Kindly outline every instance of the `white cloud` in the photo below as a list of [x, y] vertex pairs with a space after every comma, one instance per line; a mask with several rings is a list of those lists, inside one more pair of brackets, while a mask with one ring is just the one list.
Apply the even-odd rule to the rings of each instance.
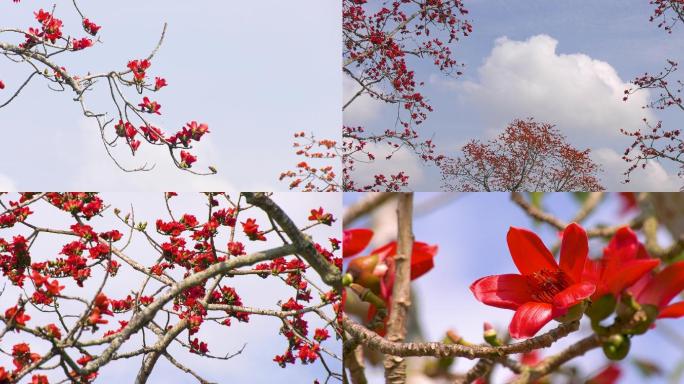
[[504, 37], [497, 39], [490, 55], [478, 70], [479, 78], [477, 82], [466, 82], [459, 86], [475, 100], [479, 108], [487, 111], [487, 115], [498, 128], [515, 118], [531, 117], [556, 124], [577, 145], [595, 145], [597, 141], [613, 140], [621, 136], [619, 128], [633, 129], [639, 128], [643, 117], [649, 117], [650, 113], [641, 108], [647, 101], [649, 95], [645, 92], [636, 94], [627, 102], [622, 101], [624, 91], [630, 85], [623, 81], [609, 63], [594, 59], [584, 54], [560, 54], [556, 52], [558, 41], [547, 35], [536, 35], [525, 41], [514, 41]]
[[603, 177], [603, 185], [607, 187], [611, 191], [678, 191], [682, 184], [682, 179], [675, 175], [667, 172], [660, 163], [653, 161], [648, 161], [646, 169], [635, 169], [631, 176], [631, 181], [628, 183], [623, 183], [624, 179], [624, 173], [627, 167], [627, 163], [622, 158], [620, 154], [609, 148], [601, 148], [592, 151], [592, 158], [604, 168]]
[[643, 128], [642, 118], [654, 119], [652, 112], [641, 107], [649, 101], [649, 93], [645, 91], [634, 95], [626, 102], [622, 100], [625, 89], [630, 88], [630, 84], [622, 80], [615, 69], [609, 63], [594, 59], [582, 53], [562, 54], [557, 52], [558, 41], [547, 35], [536, 35], [524, 41], [515, 41], [505, 37], [497, 39], [494, 47], [478, 71], [477, 81], [449, 82], [447, 86], [459, 89], [467, 104], [472, 102], [479, 111], [487, 127], [493, 127], [482, 136], [495, 136], [513, 119], [532, 117], [539, 121], [555, 124], [571, 143], [580, 149], [589, 148], [596, 152], [592, 157], [604, 167], [604, 186], [609, 190], [678, 190], [681, 180], [659, 164], [655, 163], [644, 172], [638, 173], [631, 184], [624, 184], [622, 175], [629, 166], [617, 155], [629, 145], [629, 139], [619, 132], [621, 128], [632, 131]]

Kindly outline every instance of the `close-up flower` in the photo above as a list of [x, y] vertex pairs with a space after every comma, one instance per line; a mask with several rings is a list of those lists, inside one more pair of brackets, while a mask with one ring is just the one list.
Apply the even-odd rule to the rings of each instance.
[[585, 229], [574, 223], [567, 226], [563, 231], [559, 262], [557, 262], [538, 236], [529, 230], [511, 227], [508, 233], [507, 241], [510, 254], [520, 273], [488, 276], [475, 281], [470, 288], [477, 299], [488, 305], [515, 310], [515, 314], [509, 326], [510, 335], [515, 338], [532, 337], [551, 320], [567, 314], [572, 307], [581, 303], [592, 295], [596, 289], [595, 283], [584, 278], [582, 274], [588, 255], [588, 241]]

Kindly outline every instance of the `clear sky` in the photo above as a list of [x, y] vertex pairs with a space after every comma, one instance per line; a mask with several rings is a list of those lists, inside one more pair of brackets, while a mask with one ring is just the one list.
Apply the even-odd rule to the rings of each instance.
[[[440, 340], [447, 329], [454, 329], [466, 339], [475, 342], [482, 340], [482, 323], [488, 320], [499, 329], [506, 329], [514, 312], [487, 306], [475, 300], [468, 288], [473, 281], [487, 275], [516, 272], [506, 245], [506, 232], [511, 225], [533, 229], [547, 245], [554, 243], [558, 235], [546, 225], [537, 225], [510, 201], [508, 193], [494, 193], [457, 194], [449, 196], [432, 193], [418, 193], [416, 197], [414, 231], [416, 240], [439, 245], [439, 252], [435, 259], [435, 268], [412, 285], [419, 311], [419, 316], [426, 340]], [[632, 352], [622, 365], [626, 374], [620, 384], [659, 383], [664, 384], [668, 382], [665, 378], [644, 381], [629, 361], [636, 356], [658, 362], [668, 373], [684, 358], [684, 349], [670, 342], [664, 328], [675, 329], [680, 335], [684, 333], [684, 320], [659, 320], [662, 326], [632, 340]], [[615, 195], [608, 198], [588, 220], [586, 226], [592, 227], [598, 224], [618, 224], [630, 221], [628, 217], [619, 217], [620, 206]], [[544, 198], [544, 207], [550, 212], [565, 220], [569, 220], [577, 213], [578, 205], [569, 194], [551, 194]], [[586, 373], [594, 371], [607, 362], [600, 350], [595, 350], [575, 360]], [[590, 254], [596, 257], [606, 243], [592, 240]], [[463, 371], [473, 363], [461, 358], [456, 366]], [[345, 194], [345, 204], [350, 204], [359, 195]], [[563, 341], [542, 354], [551, 354], [567, 342]], [[584, 330], [579, 335], [588, 335], [588, 324], [586, 318], [582, 324]], [[499, 369], [498, 383], [510, 376]], [[574, 335], [568, 338], [570, 342], [582, 336]], [[360, 227], [365, 224], [360, 222], [353, 227]], [[544, 329], [554, 327], [553, 322]], [[381, 372], [373, 371], [380, 376]]]
[[[211, 132], [196, 147], [201, 170], [212, 164], [220, 170], [214, 177], [196, 177], [172, 168], [164, 151], [142, 146], [134, 162], [124, 153], [123, 162], [130, 166], [157, 163], [156, 170], [146, 173], [126, 174], [117, 169], [105, 153], [96, 124], [82, 116], [72, 94], [51, 92], [44, 81], [34, 80], [20, 97], [0, 112], [3, 147], [0, 156], [0, 189], [48, 190], [286, 190], [288, 185], [277, 180], [281, 171], [292, 168], [299, 160], [292, 151], [292, 134], [299, 131], [314, 132], [317, 137], [340, 138], [340, 101], [342, 82], [339, 67], [341, 52], [341, 5], [336, 2], [313, 0], [286, 2], [275, 0], [249, 1], [228, 1], [206, 0], [189, 2], [156, 0], [144, 1], [123, 0], [115, 2], [82, 2], [81, 7], [90, 19], [102, 26], [99, 36], [104, 43], [76, 54], [65, 54], [66, 66], [73, 72], [121, 70], [129, 60], [146, 57], [158, 40], [164, 21], [169, 23], [167, 38], [148, 72], [167, 78], [169, 86], [154, 96], [162, 106], [163, 115], [155, 122], [173, 132], [191, 119], [207, 123]], [[50, 9], [55, 1], [25, 0], [18, 4], [8, 1], [0, 3], [0, 27], [34, 27], [33, 12], [40, 8]], [[0, 103], [30, 69], [13, 63], [3, 57], [0, 61], [0, 77], [8, 87], [0, 96]], [[80, 37], [83, 33], [70, 2], [57, 2], [56, 15], [64, 21], [66, 30]]]
[[[297, 364], [282, 370], [272, 359], [275, 355], [284, 353], [287, 347], [287, 340], [277, 333], [282, 325], [279, 319], [252, 316], [249, 323], [232, 322], [229, 328], [205, 322], [198, 336], [207, 343], [210, 352], [217, 355], [233, 354], [246, 344], [243, 353], [227, 361], [211, 359], [191, 354], [175, 345], [169, 346], [169, 351], [180, 361], [214, 383], [270, 383], [275, 378], [284, 383], [311, 383], [317, 378], [323, 382], [328, 375], [319, 362], [309, 365]], [[102, 218], [95, 218], [88, 223], [97, 231], [116, 229], [128, 233], [118, 220], [112, 217], [111, 209], [118, 208], [125, 213], [133, 207], [137, 221], [147, 221], [153, 227], [156, 219], [169, 220], [162, 193], [101, 193], [104, 203], [111, 205], [109, 213]], [[245, 305], [269, 309], [279, 309], [278, 301], [288, 299], [293, 291], [274, 279], [253, 277], [234, 278], [225, 284], [235, 288]], [[310, 224], [307, 218], [311, 209], [321, 206], [336, 217], [340, 215], [342, 201], [334, 194], [308, 195], [282, 192], [272, 197], [300, 227]], [[116, 276], [109, 279], [104, 290], [111, 298], [121, 299], [140, 287], [143, 281], [140, 274], [123, 265]], [[131, 383], [139, 369], [141, 359], [116, 360], [102, 369], [97, 382], [108, 383]], [[42, 202], [31, 207], [36, 213], [29, 222], [45, 227], [65, 229], [74, 222], [68, 214], [49, 207]], [[187, 193], [175, 197], [170, 201], [174, 214], [191, 213], [199, 219], [206, 214], [205, 195]], [[54, 259], [64, 244], [72, 240], [56, 235], [40, 235], [32, 250], [32, 261], [40, 261], [47, 257]], [[173, 383], [196, 383], [192, 377], [178, 370], [162, 357], [148, 382], [152, 384]], [[145, 265], [153, 265], [159, 255], [138, 233], [125, 251], [128, 256]], [[87, 281], [83, 289], [76, 288], [72, 279], [63, 279], [62, 284], [67, 286], [62, 294], [88, 296], [87, 292], [93, 292], [100, 283], [98, 271], [93, 268], [93, 277]], [[332, 237], [339, 237], [341, 223], [337, 222], [331, 227], [318, 225], [309, 233], [315, 241], [325, 243]], [[268, 242], [249, 243], [238, 230], [237, 239], [245, 243], [247, 252], [254, 252], [282, 245], [277, 236], [267, 235]], [[0, 299], [0, 310], [4, 310], [17, 300], [19, 293], [13, 285], [3, 283], [5, 290]], [[54, 316], [44, 315], [31, 308], [29, 325], [39, 325], [55, 321]], [[7, 352], [19, 338], [13, 331], [3, 337], [1, 347]], [[143, 345], [140, 337], [136, 336], [122, 346], [122, 351], [132, 351]], [[102, 326], [97, 337], [106, 331], [118, 327], [117, 320], [127, 320], [128, 314], [118, 316], [108, 324]], [[321, 345], [335, 353], [341, 352], [341, 342], [332, 338]], [[324, 324], [313, 316], [307, 316], [311, 332]], [[341, 362], [328, 357], [326, 361], [335, 372], [341, 371]], [[249, 217], [257, 218], [257, 223], [267, 222], [267, 218], [259, 212], [250, 210]], [[30, 342], [37, 352], [44, 353], [50, 346], [39, 342]], [[0, 353], [0, 365], [8, 369], [12, 366], [11, 359]], [[318, 287], [325, 286], [315, 274], [307, 274]], [[217, 239], [224, 247], [228, 237], [224, 231]], [[2, 230], [0, 237], [12, 239], [10, 231]], [[24, 227], [16, 226], [25, 235], [29, 235]], [[167, 319], [161, 314], [156, 321], [163, 322]], [[329, 306], [326, 311], [330, 317], [333, 311]], [[312, 290], [312, 296], [317, 300], [316, 290]], [[21, 341], [27, 341], [25, 336], [19, 335]], [[179, 337], [187, 338], [187, 331]], [[63, 309], [70, 303], [63, 303]], [[147, 343], [151, 340], [148, 332]], [[155, 290], [150, 287], [148, 293]]]
[[[417, 80], [427, 82], [422, 92], [436, 109], [419, 129], [425, 137], [432, 137], [444, 154], [455, 156], [464, 143], [472, 139], [491, 139], [514, 119], [531, 117], [557, 125], [575, 147], [592, 149], [594, 160], [604, 167], [603, 184], [609, 190], [678, 190], [682, 183], [671, 165], [656, 166], [645, 172], [637, 172], [630, 185], [621, 184], [626, 167], [620, 156], [631, 141], [619, 133], [620, 128], [632, 130], [642, 127], [641, 119], [664, 120], [666, 126], [677, 127], [684, 121], [681, 113], [655, 113], [641, 109], [650, 96], [643, 92], [625, 104], [621, 99], [629, 81], [646, 71], [658, 73], [666, 64], [665, 59], [681, 60], [681, 47], [684, 43], [684, 29], [680, 24], [670, 36], [648, 20], [653, 8], [647, 1], [628, 0], [578, 1], [542, 0], [513, 1], [499, 0], [473, 0], [464, 2], [473, 26], [473, 34], [454, 45], [455, 58], [465, 65], [463, 77], [445, 77], [427, 60], [413, 62]], [[440, 191], [441, 178], [436, 167], [425, 168], [412, 156], [400, 152], [392, 163], [380, 161], [355, 176], [363, 180], [377, 171], [407, 170], [412, 179], [411, 189], [418, 191]], [[378, 131], [395, 123], [396, 109], [362, 98], [344, 113], [345, 124], [362, 124]], [[345, 92], [353, 91], [353, 85], [345, 83]]]

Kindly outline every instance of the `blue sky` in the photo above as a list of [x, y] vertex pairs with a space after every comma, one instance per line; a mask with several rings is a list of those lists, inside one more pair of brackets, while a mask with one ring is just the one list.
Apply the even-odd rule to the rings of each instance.
[[[341, 32], [341, 7], [338, 3], [309, 0], [286, 2], [275, 0], [228, 2], [212, 0], [185, 2], [155, 0], [145, 1], [121, 0], [115, 4], [83, 1], [82, 10], [96, 23], [103, 26], [99, 36], [104, 42], [77, 55], [65, 55], [67, 67], [74, 71], [100, 71], [124, 68], [129, 59], [145, 57], [156, 43], [165, 21], [169, 24], [167, 38], [148, 73], [165, 76], [170, 85], [155, 95], [162, 107], [161, 127], [174, 131], [192, 119], [208, 123], [211, 131], [195, 149], [200, 156], [197, 167], [216, 166], [220, 173], [212, 177], [197, 177], [171, 168], [165, 152], [143, 147], [134, 162], [125, 153], [122, 158], [127, 165], [139, 165], [146, 161], [158, 165], [152, 173], [126, 174], [118, 170], [105, 153], [96, 125], [82, 116], [71, 94], [51, 92], [43, 81], [34, 81], [16, 101], [0, 111], [0, 127], [6, 144], [0, 154], [0, 189], [21, 190], [173, 190], [286, 190], [288, 185], [277, 181], [280, 172], [293, 166], [298, 160], [292, 150], [292, 134], [299, 131], [315, 132], [317, 137], [339, 138], [341, 82], [339, 67]], [[26, 28], [34, 25], [33, 10], [52, 7], [53, 1], [26, 0], [18, 4], [6, 0], [0, 6], [0, 25]], [[0, 77], [7, 86], [0, 98], [3, 102], [7, 94], [29, 69], [2, 58], [0, 62]], [[82, 36], [71, 2], [58, 2], [56, 13], [65, 23], [65, 30]]]
[[[600, 2], [583, 0], [569, 2], [536, 0], [520, 1], [490, 0], [465, 1], [473, 27], [473, 34], [454, 45], [455, 57], [466, 66], [461, 78], [444, 77], [428, 60], [413, 62], [418, 80], [426, 81], [424, 94], [436, 109], [420, 128], [425, 137], [432, 137], [446, 155], [455, 155], [464, 143], [471, 139], [489, 139], [502, 131], [506, 124], [516, 118], [532, 117], [555, 124], [576, 147], [593, 149], [594, 159], [604, 167], [603, 183], [610, 190], [678, 190], [681, 183], [671, 165], [656, 166], [646, 172], [638, 172], [631, 184], [623, 185], [621, 175], [626, 168], [619, 156], [631, 141], [619, 134], [619, 128], [634, 129], [642, 127], [641, 118], [663, 119], [668, 127], [682, 124], [682, 113], [656, 113], [640, 109], [650, 94], [643, 93], [628, 103], [621, 102], [621, 94], [630, 80], [646, 71], [657, 72], [665, 66], [665, 59], [681, 59], [681, 47], [684, 42], [684, 31], [680, 25], [671, 36], [647, 21], [653, 9], [646, 1], [605, 0]], [[413, 176], [411, 188], [418, 191], [435, 191], [440, 189], [441, 178], [436, 167], [425, 168], [413, 157], [401, 152], [392, 164], [382, 161], [355, 176], [362, 179], [375, 171], [405, 169]], [[367, 100], [361, 100], [344, 115], [345, 123], [362, 124], [378, 130], [394, 123], [395, 109]], [[353, 87], [347, 83], [345, 89], [348, 93]]]
[[[481, 341], [483, 321], [490, 321], [499, 329], [506, 329], [514, 311], [485, 306], [474, 299], [468, 288], [471, 283], [482, 276], [505, 273], [512, 273], [516, 271], [507, 249], [505, 237], [510, 225], [530, 228], [540, 235], [546, 244], [553, 244], [557, 234], [547, 226], [534, 224], [509, 198], [506, 193], [487, 193], [444, 195], [433, 193], [417, 193], [416, 198], [416, 218], [414, 222], [415, 239], [439, 245], [439, 252], [435, 260], [435, 268], [412, 285], [416, 298], [415, 303], [420, 306], [419, 315], [426, 340], [440, 340], [447, 329], [454, 329], [466, 339], [475, 342]], [[628, 358], [639, 357], [658, 361], [667, 372], [671, 372], [676, 364], [684, 358], [684, 350], [667, 341], [662, 330], [656, 329], [632, 340], [632, 352]], [[586, 227], [592, 227], [598, 224], [620, 224], [628, 221], [630, 217], [619, 217], [620, 206], [615, 195], [608, 197], [586, 223]], [[551, 194], [544, 198], [544, 206], [550, 212], [565, 220], [571, 220], [579, 206], [569, 194]], [[604, 364], [605, 359], [599, 350], [595, 350], [575, 360], [586, 372], [591, 372]], [[645, 383], [633, 367], [625, 362], [625, 375], [622, 384]], [[682, 334], [684, 330], [684, 320], [661, 320], [661, 324]], [[605, 243], [595, 240], [590, 243], [592, 256], [598, 255]], [[425, 210], [428, 202], [440, 202], [441, 208]], [[359, 195], [345, 194], [345, 205], [350, 204]], [[470, 362], [463, 360], [456, 365], [461, 370], [470, 366]], [[666, 379], [654, 379], [646, 383], [667, 383]], [[588, 335], [586, 320], [584, 319], [582, 335]], [[497, 376], [500, 381], [509, 376], [505, 372]], [[563, 341], [550, 350], [555, 351], [567, 342]], [[572, 335], [568, 341], [580, 339], [577, 335]], [[361, 227], [365, 223], [359, 222], [354, 227]]]
[[[207, 343], [211, 353], [218, 355], [233, 354], [246, 344], [243, 353], [227, 361], [206, 358], [191, 354], [175, 345], [169, 346], [169, 351], [180, 361], [210, 381], [220, 383], [237, 382], [271, 383], [274, 377], [283, 382], [311, 383], [317, 378], [323, 382], [327, 375], [321, 364], [297, 365], [282, 369], [272, 359], [277, 354], [282, 354], [287, 347], [287, 341], [278, 333], [282, 324], [279, 319], [252, 316], [249, 323], [232, 322], [229, 328], [206, 322], [202, 327], [198, 336]], [[273, 279], [254, 277], [232, 279], [225, 284], [235, 288], [245, 305], [269, 309], [277, 309], [279, 300], [287, 300], [292, 293], [281, 283]], [[133, 207], [137, 221], [147, 221], [153, 227], [155, 219], [169, 220], [162, 193], [104, 193], [100, 195], [105, 203], [126, 213]], [[308, 225], [309, 209], [321, 206], [336, 217], [340, 216], [341, 204], [339, 197], [334, 194], [318, 194], [314, 197], [295, 193], [279, 193], [272, 197], [291, 217], [301, 227]], [[140, 368], [141, 359], [126, 359], [112, 362], [100, 371], [98, 383], [131, 383]], [[123, 264], [117, 276], [110, 278], [104, 290], [111, 298], [122, 299], [142, 285], [141, 275]], [[40, 203], [31, 207], [36, 213], [29, 222], [44, 227], [67, 229], [73, 222], [69, 215]], [[186, 193], [173, 198], [170, 202], [174, 214], [190, 213], [199, 218], [206, 214], [205, 195]], [[40, 235], [32, 250], [33, 262], [55, 257], [67, 241], [62, 235]], [[148, 382], [152, 384], [163, 383], [194, 383], [192, 376], [183, 373], [162, 358], [154, 370]], [[145, 265], [153, 265], [158, 255], [142, 236], [134, 235], [131, 245], [125, 251], [130, 257]], [[101, 281], [99, 271], [94, 269], [92, 278], [86, 281], [83, 289], [77, 289], [70, 278], [61, 283], [67, 287], [62, 294], [82, 296], [97, 289]], [[97, 231], [115, 229], [127, 234], [122, 224], [109, 213], [102, 218], [95, 218], [88, 223]], [[315, 241], [326, 243], [329, 237], [338, 237], [342, 224], [338, 222], [331, 227], [321, 226], [314, 227], [310, 234]], [[0, 299], [0, 310], [4, 311], [14, 303], [20, 292], [4, 278], [0, 279], [6, 287]], [[237, 239], [244, 242], [249, 253], [282, 245], [277, 236], [267, 236], [268, 241], [256, 244], [247, 242], [238, 230]], [[32, 318], [27, 324], [35, 326], [55, 321], [54, 316], [33, 310], [27, 311]], [[0, 344], [6, 352], [17, 342], [28, 341], [24, 335], [11, 332], [4, 336]], [[133, 351], [142, 345], [142, 339], [137, 335], [122, 346], [121, 351]], [[323, 343], [325, 348], [336, 353], [341, 352], [341, 343], [333, 338]], [[127, 315], [118, 315], [115, 320], [102, 327], [96, 337], [118, 325], [117, 320], [127, 320]], [[40, 342], [30, 341], [31, 346], [39, 353], [44, 353], [50, 346]], [[327, 356], [326, 361], [335, 372], [341, 371], [341, 362]], [[267, 222], [267, 218], [259, 212], [250, 210], [249, 217], [255, 217], [258, 223]], [[323, 325], [321, 320], [308, 316], [310, 331]], [[8, 369], [12, 366], [11, 359], [1, 353], [0, 365]], [[312, 282], [321, 288], [325, 286], [315, 274], [308, 274]], [[228, 242], [224, 231], [217, 239], [217, 244]], [[14, 234], [5, 229], [0, 236], [9, 239]], [[62, 309], [73, 307], [70, 302], [62, 302]], [[160, 315], [156, 320], [161, 323], [166, 322], [166, 316]], [[18, 230], [27, 237], [26, 228], [16, 226]], [[148, 294], [156, 289], [153, 284], [148, 286]], [[312, 290], [313, 299], [318, 301], [316, 291]], [[325, 312], [331, 317], [332, 309], [328, 307]], [[63, 378], [63, 373], [59, 369], [56, 374]], [[187, 333], [182, 333], [180, 338], [187, 338]], [[148, 332], [147, 343], [152, 339]]]

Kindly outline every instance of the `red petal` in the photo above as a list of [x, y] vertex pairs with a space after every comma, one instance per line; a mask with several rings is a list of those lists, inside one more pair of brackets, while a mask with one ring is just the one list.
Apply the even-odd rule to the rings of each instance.
[[[434, 267], [434, 263], [433, 259], [437, 253], [438, 249], [438, 245], [432, 245], [422, 242], [416, 241], [413, 245], [411, 260], [411, 281], [423, 275], [429, 271]], [[370, 254], [379, 256], [379, 261], [384, 262], [389, 265], [393, 264], [386, 259], [393, 257], [397, 252], [397, 242], [391, 242], [383, 246], [373, 250]]]
[[477, 300], [489, 305], [502, 308], [515, 310], [524, 304], [532, 300], [527, 282], [524, 276], [516, 274], [504, 274], [484, 277], [477, 280], [470, 287]]
[[519, 271], [524, 275], [529, 275], [544, 269], [553, 271], [559, 268], [554, 258], [538, 236], [534, 233], [526, 229], [511, 227], [508, 232], [507, 237], [507, 241], [510, 253], [515, 264]]
[[637, 299], [641, 303], [656, 305], [660, 308], [665, 306], [678, 294], [684, 289], [684, 261], [680, 261], [672, 264], [667, 267], [654, 276], [647, 284]]
[[587, 384], [616, 384], [621, 375], [621, 370], [619, 366], [615, 364], [610, 364], [595, 376], [587, 381]]
[[558, 293], [553, 298], [553, 307], [561, 309], [566, 309], [571, 307], [589, 297], [595, 292], [596, 286], [592, 283], [587, 281], [575, 284], [570, 286]]
[[353, 256], [361, 252], [369, 243], [373, 235], [373, 231], [368, 229], [351, 229], [349, 230], [344, 230], [343, 245], [343, 257], [348, 257]]
[[588, 280], [594, 282], [598, 281], [603, 271], [603, 265], [599, 259], [595, 260], [589, 259], [585, 262], [582, 280]]
[[509, 332], [512, 338], [525, 338], [534, 336], [542, 327], [552, 320], [552, 305], [547, 303], [529, 302], [524, 304], [517, 309], [509, 326]]
[[639, 247], [639, 242], [637, 237], [633, 230], [627, 226], [619, 229], [612, 238], [609, 243], [604, 249], [604, 254], [606, 258], [613, 258], [618, 257], [625, 261], [635, 258]]
[[414, 280], [431, 270], [434, 266], [434, 258], [438, 250], [438, 246], [434, 245], [429, 245], [422, 242], [414, 242], [412, 255], [411, 258], [411, 280]]
[[395, 255], [397, 251], [397, 245], [395, 241], [393, 241], [371, 251], [370, 254], [377, 255], [380, 257], [379, 260], [380, 262], [384, 262], [386, 258], [390, 257]]
[[588, 238], [584, 229], [576, 223], [572, 223], [567, 226], [563, 232], [563, 236], [560, 253], [560, 268], [575, 282], [581, 281], [581, 277], [588, 254]]
[[678, 302], [677, 303], [664, 307], [659, 313], [657, 318], [679, 318], [684, 316], [684, 302]]
[[621, 265], [619, 270], [609, 271], [608, 270], [604, 278], [608, 291], [616, 295], [635, 284], [636, 282], [654, 268], [659, 265], [660, 260], [656, 259], [645, 260], [639, 259], [635, 259]]

